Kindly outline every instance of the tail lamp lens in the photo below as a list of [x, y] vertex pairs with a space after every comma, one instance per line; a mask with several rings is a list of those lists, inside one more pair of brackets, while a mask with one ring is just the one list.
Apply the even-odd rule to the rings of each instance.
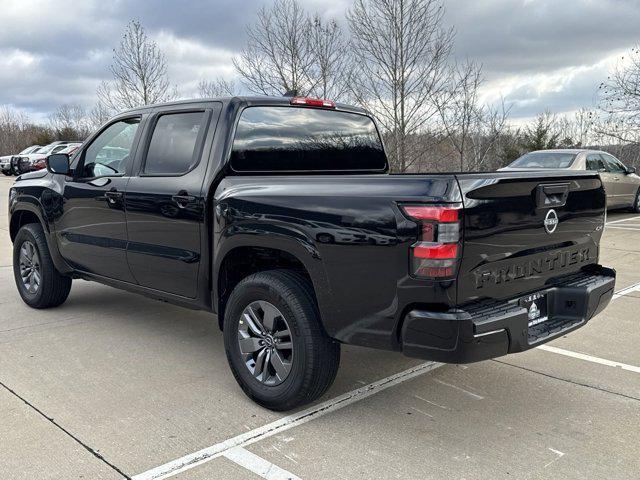
[[411, 272], [414, 276], [426, 278], [449, 278], [455, 276], [460, 252], [460, 209], [449, 206], [419, 205], [405, 205], [401, 208], [409, 218], [420, 225], [420, 235], [418, 240], [411, 248]]

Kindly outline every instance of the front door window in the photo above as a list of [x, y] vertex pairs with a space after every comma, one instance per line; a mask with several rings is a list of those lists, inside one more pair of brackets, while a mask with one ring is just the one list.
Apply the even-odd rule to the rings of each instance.
[[130, 153], [132, 149], [135, 136], [140, 123], [140, 118], [133, 118], [115, 122], [108, 127], [97, 137], [93, 141], [89, 147], [84, 151], [84, 159], [80, 177], [91, 178], [105, 176], [118, 176], [124, 174], [127, 166], [131, 160]]

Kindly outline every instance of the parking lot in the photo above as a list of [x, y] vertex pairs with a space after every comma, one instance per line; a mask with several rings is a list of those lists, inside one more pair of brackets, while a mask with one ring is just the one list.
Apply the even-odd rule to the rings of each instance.
[[[344, 346], [340, 370], [332, 388], [318, 402], [303, 410], [279, 414], [260, 408], [242, 394], [227, 366], [221, 333], [212, 314], [190, 311], [86, 281], [76, 281], [64, 306], [43, 312], [24, 306], [14, 286], [11, 249], [6, 214], [0, 219], [0, 442], [0, 479], [148, 479], [172, 477], [178, 479], [353, 479], [390, 478], [414, 479], [591, 478], [628, 479], [640, 477], [640, 229], [640, 215], [610, 212], [601, 250], [601, 262], [618, 270], [617, 294], [607, 310], [576, 332], [529, 352], [466, 366], [444, 365], [409, 359], [395, 353]], [[6, 213], [8, 190], [13, 179], [0, 177], [0, 209]]]

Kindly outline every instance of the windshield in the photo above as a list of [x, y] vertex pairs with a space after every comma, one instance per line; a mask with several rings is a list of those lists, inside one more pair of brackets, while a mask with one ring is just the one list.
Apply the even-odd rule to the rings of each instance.
[[31, 153], [35, 153], [40, 148], [35, 146], [30, 146], [19, 153], [19, 155], [27, 154]]
[[509, 167], [532, 168], [569, 168], [578, 154], [563, 152], [550, 152], [534, 152], [528, 153], [519, 158], [509, 165]]
[[51, 144], [38, 149], [37, 153], [43, 154], [47, 154], [51, 152], [57, 145], [54, 144], [54, 145]]

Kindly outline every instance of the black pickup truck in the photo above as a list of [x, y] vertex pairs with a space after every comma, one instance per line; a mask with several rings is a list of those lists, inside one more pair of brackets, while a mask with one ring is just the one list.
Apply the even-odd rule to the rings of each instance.
[[598, 173], [561, 171], [390, 175], [382, 141], [372, 117], [358, 108], [315, 99], [236, 97], [144, 107], [115, 117], [87, 140], [74, 156], [50, 155], [47, 170], [21, 175], [10, 191], [9, 213], [16, 285], [25, 303], [36, 308], [56, 307], [66, 300], [74, 278], [96, 281], [182, 306], [216, 312], [232, 372], [247, 395], [265, 407], [283, 411], [316, 399], [330, 386], [338, 369], [341, 343], [398, 351], [408, 356], [452, 363], [474, 362], [526, 350], [584, 325], [608, 304], [614, 291], [615, 271], [598, 265], [599, 244], [605, 223], [605, 194]]

